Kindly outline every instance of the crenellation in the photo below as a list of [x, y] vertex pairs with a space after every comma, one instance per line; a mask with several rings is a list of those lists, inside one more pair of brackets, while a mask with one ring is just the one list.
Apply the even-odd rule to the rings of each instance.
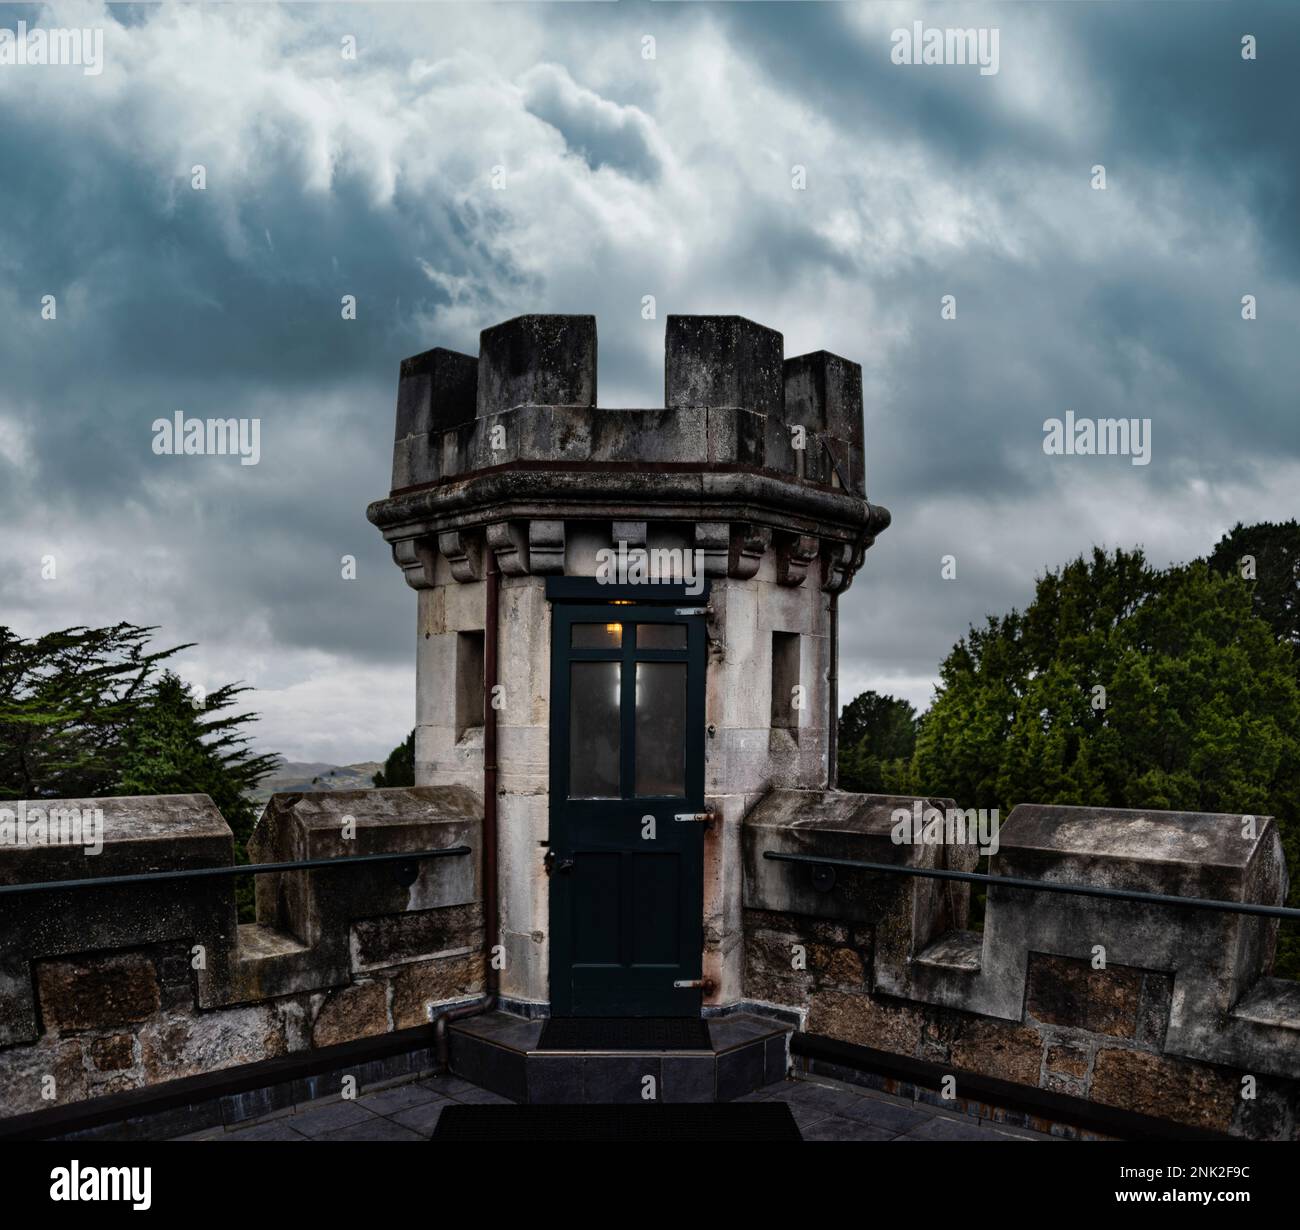
[[399, 440], [407, 436], [431, 436], [460, 426], [474, 419], [477, 397], [478, 360], [472, 356], [439, 347], [434, 348], [403, 360], [400, 366], [395, 438]]
[[455, 457], [448, 458], [442, 444], [446, 436], [470, 425], [474, 419], [478, 362], [473, 357], [441, 348], [434, 348], [402, 361], [400, 370], [395, 428], [392, 488], [396, 490], [438, 481], [444, 474], [456, 472]]
[[691, 408], [726, 408], [751, 410], [757, 414], [780, 417], [783, 402], [782, 373], [784, 338], [779, 332], [739, 316], [706, 316], [668, 315], [666, 323], [665, 360], [665, 406], [672, 409]]
[[597, 386], [597, 341], [595, 316], [584, 315], [522, 315], [481, 331], [477, 391], [477, 413], [479, 418], [522, 407], [552, 406], [595, 407]]

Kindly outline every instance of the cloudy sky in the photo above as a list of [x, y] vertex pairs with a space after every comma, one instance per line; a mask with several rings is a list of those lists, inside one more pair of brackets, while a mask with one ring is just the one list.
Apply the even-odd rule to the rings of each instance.
[[[122, 620], [158, 625], [164, 642], [196, 641], [180, 670], [205, 687], [240, 678], [256, 687], [260, 746], [299, 760], [381, 759], [413, 722], [415, 602], [363, 508], [387, 490], [398, 360], [437, 343], [474, 352], [480, 328], [524, 311], [597, 314], [602, 405], [661, 405], [663, 315], [738, 312], [784, 332], [787, 356], [825, 347], [864, 364], [869, 495], [895, 514], [843, 604], [843, 697], [869, 686], [927, 704], [939, 660], [971, 622], [1027, 601], [1036, 575], [1094, 545], [1143, 545], [1157, 564], [1203, 554], [1232, 522], [1295, 516], [1300, 485], [1300, 158], [1296, 143], [1300, 7], [1293, 4], [780, 3], [0, 5], [0, 26], [102, 27], [104, 72], [0, 64], [0, 620], [25, 633]], [[176, 413], [261, 418], [261, 462], [153, 455], [151, 423]], [[1043, 421], [1074, 414], [1152, 420], [1152, 461], [1043, 455]], [[890, 63], [891, 32], [916, 22], [999, 30], [999, 69]], [[342, 555], [357, 557], [358, 581], [340, 578]], [[1258, 38], [1258, 60], [1241, 60], [1242, 35]], [[940, 320], [941, 296], [956, 296], [957, 319]], [[1257, 296], [1258, 320], [1240, 318], [1245, 294]], [[357, 320], [340, 319], [345, 294], [357, 296]], [[942, 556], [956, 556], [957, 580], [941, 579]], [[659, 320], [641, 319], [646, 294], [657, 297]], [[492, 190], [492, 167], [506, 167], [506, 190]], [[792, 166], [806, 167], [806, 189], [791, 188]]]

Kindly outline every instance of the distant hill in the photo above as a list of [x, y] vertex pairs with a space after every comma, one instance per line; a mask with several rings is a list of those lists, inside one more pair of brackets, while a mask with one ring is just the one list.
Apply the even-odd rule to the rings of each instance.
[[261, 781], [254, 797], [263, 802], [275, 793], [298, 791], [302, 792], [336, 790], [368, 789], [373, 787], [373, 775], [383, 767], [380, 762], [364, 762], [343, 766], [311, 762], [286, 762]]

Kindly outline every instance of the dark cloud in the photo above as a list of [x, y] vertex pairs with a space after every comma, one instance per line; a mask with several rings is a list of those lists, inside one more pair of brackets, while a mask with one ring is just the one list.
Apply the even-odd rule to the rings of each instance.
[[[454, 8], [349, 9], [365, 54], [354, 68], [337, 64], [338, 10], [291, 5], [279, 12], [131, 7], [106, 18], [114, 58], [100, 81], [0, 78], [0, 337], [0, 508], [8, 619], [28, 630], [124, 617], [164, 623], [164, 639], [201, 641], [205, 671], [258, 683], [265, 701], [338, 678], [343, 697], [308, 730], [268, 723], [268, 737], [306, 757], [366, 730], [355, 757], [382, 755], [408, 724], [414, 602], [362, 510], [387, 488], [397, 361], [436, 343], [473, 351], [478, 329], [524, 310], [597, 313], [603, 401], [658, 405], [662, 395], [662, 317], [670, 312], [740, 312], [786, 332], [788, 353], [827, 346], [865, 364], [870, 494], [896, 515], [844, 604], [845, 676], [924, 697], [938, 661], [970, 622], [1029, 600], [1034, 575], [1099, 542], [1149, 542], [1158, 561], [1206, 550], [1235, 515], [1285, 517], [1296, 462], [1298, 180], [1291, 73], [1300, 53], [1300, 12], [1288, 5], [924, 6], [926, 22], [1000, 27], [1000, 74], [890, 64], [891, 11], [877, 6], [767, 5]], [[1153, 419], [1153, 464], [1043, 457], [1042, 420], [1065, 413]], [[261, 464], [154, 456], [149, 424], [178, 410], [197, 417], [257, 416], [263, 422]], [[69, 560], [58, 589], [20, 584], [47, 548]], [[1260, 38], [1260, 60], [1243, 65], [1236, 50], [1245, 31]], [[59, 296], [58, 324], [39, 321], [40, 296]], [[1094, 162], [1108, 166], [1107, 192], [1087, 188]], [[495, 194], [487, 173], [503, 162], [512, 187]], [[361, 580], [341, 581], [341, 555], [356, 555]], [[1244, 293], [1259, 296], [1259, 321], [1240, 320]], [[189, 189], [192, 163], [208, 166], [207, 191]], [[944, 553], [958, 556], [959, 581], [939, 579]], [[341, 295], [358, 296], [358, 320], [340, 319]], [[793, 163], [807, 166], [808, 191], [790, 190]], [[957, 296], [958, 320], [939, 319], [943, 294]], [[657, 296], [659, 319], [640, 319], [642, 295]], [[642, 33], [657, 36], [656, 60], [640, 58]], [[41, 13], [0, 8], [0, 25]]]

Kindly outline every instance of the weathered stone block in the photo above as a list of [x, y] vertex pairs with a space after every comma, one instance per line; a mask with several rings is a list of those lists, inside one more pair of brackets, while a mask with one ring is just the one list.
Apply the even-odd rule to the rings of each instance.
[[886, 1000], [862, 993], [828, 990], [815, 992], [809, 999], [808, 1032], [872, 1048], [911, 1056], [916, 1054], [924, 1024], [924, 1016], [921, 1008], [899, 1001]]
[[1222, 1070], [1138, 1051], [1114, 1048], [1098, 1051], [1089, 1093], [1093, 1100], [1145, 1114], [1218, 1130], [1226, 1130], [1231, 1122], [1239, 1086], [1233, 1074]]
[[783, 366], [784, 386], [784, 420], [790, 424], [798, 424], [848, 443], [850, 447], [861, 450], [863, 442], [863, 412], [861, 366], [824, 350], [786, 359]]
[[156, 1013], [160, 1006], [160, 992], [154, 962], [142, 952], [112, 954], [88, 954], [81, 957], [40, 962], [36, 966], [38, 998], [42, 1020], [47, 1031], [61, 1033], [92, 1029], [103, 1029], [145, 1021]]
[[808, 949], [808, 965], [818, 983], [858, 988], [865, 988], [867, 979], [862, 955], [854, 949], [844, 946], [829, 946], [817, 944]]
[[313, 1047], [322, 1047], [388, 1032], [387, 985], [381, 981], [358, 983], [329, 993], [314, 1022], [312, 1032]]
[[458, 906], [357, 920], [352, 929], [352, 963], [355, 970], [370, 970], [430, 959], [451, 950], [481, 949], [483, 924], [479, 903], [470, 903]]
[[[964, 867], [976, 857], [974, 845], [896, 844], [892, 839], [897, 810], [909, 814], [916, 800], [909, 796], [857, 795], [831, 791], [774, 789], [745, 817], [742, 841], [744, 860], [744, 900], [747, 907], [831, 918], [875, 927], [873, 959], [877, 989], [881, 984], [881, 974], [899, 967], [909, 979], [925, 974], [909, 960], [943, 932], [965, 925], [956, 898], [936, 889], [931, 881], [837, 867], [833, 887], [827, 892], [814, 887], [810, 866], [766, 859], [768, 852], [837, 859], [855, 859], [900, 865]], [[950, 799], [923, 801], [940, 809], [952, 806]]]
[[986, 1018], [972, 1017], [963, 1023], [951, 1045], [951, 1062], [955, 1068], [1037, 1087], [1043, 1049], [1042, 1038], [1035, 1029], [1013, 1023]]
[[1089, 1061], [1089, 1052], [1087, 1047], [1071, 1043], [1062, 1043], [1048, 1046], [1045, 1059], [1045, 1067], [1049, 1072], [1062, 1074], [1080, 1079], [1086, 1075]]
[[1300, 1081], [1285, 1081], [1264, 1077], [1257, 1080], [1256, 1095], [1253, 1099], [1237, 1098], [1230, 1133], [1250, 1139], [1279, 1141], [1300, 1139]]
[[749, 908], [744, 911], [744, 924], [747, 932], [762, 932], [777, 933], [780, 938], [789, 937], [790, 942], [837, 944], [848, 943], [851, 929], [843, 923], [834, 920]]
[[810, 971], [796, 969], [794, 963], [795, 947], [801, 942], [793, 935], [770, 932], [751, 932], [745, 944], [744, 959], [744, 994], [747, 999], [795, 1007], [803, 1004], [814, 980]]
[[155, 951], [155, 963], [158, 974], [162, 1010], [191, 1011], [195, 1004], [194, 972], [191, 962], [190, 945], [184, 941], [160, 945]]
[[258, 877], [258, 922], [286, 931], [318, 949], [314, 963], [323, 979], [341, 965], [337, 975], [315, 985], [333, 985], [347, 978], [349, 922], [359, 918], [463, 904], [478, 898], [476, 847], [482, 806], [473, 793], [458, 785], [273, 795], [250, 843], [250, 854], [265, 862], [320, 857], [342, 858], [360, 854], [411, 851], [440, 846], [470, 845], [471, 854], [420, 861], [415, 884], [403, 886], [388, 868], [279, 873]]
[[481, 991], [484, 983], [485, 961], [482, 953], [407, 966], [392, 979], [392, 1000], [391, 1011], [394, 1030], [430, 1023], [429, 1007], [468, 997]]
[[1142, 992], [1139, 1005], [1135, 1039], [1139, 1044], [1163, 1050], [1171, 1013], [1173, 982], [1172, 976], [1154, 972], [1146, 972], [1143, 977]]
[[929, 1007], [924, 1010], [924, 1022], [918, 1055], [923, 1059], [944, 1064], [949, 1064], [952, 1041], [960, 1031], [966, 1019], [964, 1014], [941, 1008]]
[[[47, 1037], [37, 1044], [10, 1048], [3, 1052], [4, 1062], [0, 1064], [0, 1106], [6, 1116], [31, 1112], [82, 1100], [88, 1095], [88, 1081], [81, 1038], [72, 1038], [57, 1041]], [[53, 1100], [49, 1099], [47, 1077], [53, 1077]]]
[[475, 417], [478, 362], [474, 357], [439, 347], [435, 347], [423, 353], [404, 359], [400, 366], [395, 438], [399, 440], [409, 435], [426, 435], [459, 427]]
[[1093, 969], [1088, 961], [1034, 953], [1030, 956], [1027, 992], [1027, 1012], [1030, 1017], [1045, 1023], [1079, 1028], [1116, 1037], [1133, 1038], [1137, 1035], [1143, 979], [1142, 971], [1129, 967], [1111, 966], [1103, 970]]
[[281, 1056], [290, 1049], [285, 1017], [275, 1004], [256, 1004], [177, 1018], [159, 1018], [147, 1022], [140, 1034], [145, 1083], [155, 1083]]
[[783, 342], [782, 334], [739, 316], [669, 316], [666, 323], [665, 406], [671, 409], [690, 407], [743, 407], [763, 415], [780, 415], [783, 402], [782, 374]]
[[130, 1034], [116, 1034], [106, 1037], [96, 1038], [89, 1040], [89, 1051], [94, 1067], [101, 1071], [109, 1071], [127, 1069], [134, 1065], [134, 1037]]
[[572, 406], [595, 407], [597, 390], [597, 337], [595, 316], [524, 315], [481, 331], [477, 394], [477, 412], [480, 417], [523, 406]]
[[764, 433], [763, 463], [766, 469], [783, 474], [795, 474], [797, 470], [796, 462], [806, 450], [807, 440], [803, 441], [805, 447], [797, 450], [794, 446], [795, 438], [788, 424], [774, 416], [766, 416], [763, 421]]

